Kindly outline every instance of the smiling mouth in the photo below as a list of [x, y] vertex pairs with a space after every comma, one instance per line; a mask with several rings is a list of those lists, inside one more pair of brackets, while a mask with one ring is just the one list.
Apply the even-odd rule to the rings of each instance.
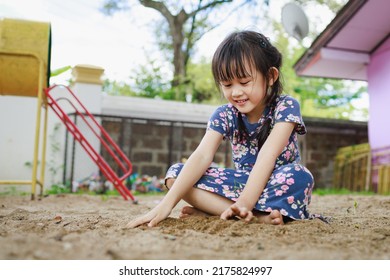
[[249, 99], [246, 99], [242, 100], [236, 100], [235, 102], [239, 105], [241, 105], [247, 102], [248, 100]]

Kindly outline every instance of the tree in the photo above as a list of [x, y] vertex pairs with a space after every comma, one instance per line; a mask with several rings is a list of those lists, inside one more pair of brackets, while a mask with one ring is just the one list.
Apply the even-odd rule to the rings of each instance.
[[105, 79], [103, 83], [103, 91], [111, 95], [122, 96], [136, 96], [136, 93], [132, 90], [130, 86], [123, 82], [113, 81], [108, 80], [110, 79]]
[[215, 104], [220, 103], [223, 97], [216, 86], [212, 75], [211, 68], [211, 62], [203, 57], [199, 62], [195, 63], [189, 63], [188, 68], [187, 74], [190, 81], [189, 86], [191, 87], [192, 97], [194, 102], [205, 103], [210, 103]]
[[[173, 87], [188, 83], [187, 78], [187, 66], [195, 44], [206, 32], [216, 27], [219, 23], [211, 24], [208, 16], [210, 12], [225, 4], [230, 4], [234, 0], [214, 0], [182, 1], [182, 4], [177, 1], [167, 1], [139, 0], [138, 2], [145, 7], [153, 9], [161, 14], [168, 25], [169, 43], [161, 42], [161, 46], [165, 48], [171, 49], [173, 53], [172, 62], [174, 70], [172, 84]], [[119, 10], [126, 8], [126, 0], [106, 0], [103, 8], [103, 12], [109, 15]], [[256, 3], [252, 0], [243, 0], [233, 7], [232, 11], [237, 11], [238, 7], [241, 7], [250, 3]]]

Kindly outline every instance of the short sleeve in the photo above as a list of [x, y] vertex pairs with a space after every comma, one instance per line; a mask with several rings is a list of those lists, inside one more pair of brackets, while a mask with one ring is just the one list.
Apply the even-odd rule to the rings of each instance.
[[305, 134], [306, 132], [306, 128], [301, 115], [300, 106], [298, 101], [292, 97], [288, 96], [286, 96], [280, 100], [277, 104], [274, 115], [275, 117], [275, 124], [279, 122], [289, 122], [296, 123], [297, 125], [295, 131], [299, 134]]
[[213, 130], [218, 132], [223, 135], [224, 139], [228, 137], [229, 127], [228, 120], [229, 114], [226, 106], [224, 105], [219, 107], [218, 107], [211, 116], [208, 122], [207, 126], [207, 130]]

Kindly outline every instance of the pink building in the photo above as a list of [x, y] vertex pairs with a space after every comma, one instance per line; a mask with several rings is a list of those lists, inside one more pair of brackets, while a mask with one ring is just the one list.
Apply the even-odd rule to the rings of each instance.
[[[372, 152], [372, 159], [373, 165], [379, 165], [387, 167], [385, 176], [390, 177], [390, 126], [387, 113], [390, 113], [390, 0], [350, 0], [338, 13], [334, 19], [316, 39], [293, 67], [299, 76], [320, 77], [367, 81], [369, 98], [369, 120], [368, 124], [369, 142]], [[373, 183], [375, 183], [377, 174], [373, 173]]]

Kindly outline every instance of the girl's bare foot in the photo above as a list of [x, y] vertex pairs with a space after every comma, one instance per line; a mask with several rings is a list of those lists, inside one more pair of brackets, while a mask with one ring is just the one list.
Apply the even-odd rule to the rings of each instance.
[[192, 216], [208, 216], [210, 215], [198, 209], [191, 206], [185, 206], [181, 209], [181, 213], [179, 214], [179, 218], [186, 218]]
[[261, 223], [276, 225], [282, 225], [284, 224], [283, 220], [283, 216], [281, 214], [279, 210], [272, 210], [269, 214], [265, 214], [261, 213], [261, 214], [256, 213], [256, 216]]

